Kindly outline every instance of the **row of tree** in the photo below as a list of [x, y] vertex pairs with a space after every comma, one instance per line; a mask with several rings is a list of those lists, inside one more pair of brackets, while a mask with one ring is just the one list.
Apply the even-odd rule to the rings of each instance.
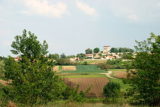
[[[125, 48], [119, 47], [121, 48], [111, 48], [110, 51], [112, 53], [124, 53], [129, 52], [133, 53], [135, 51], [133, 49], [129, 48]], [[89, 48], [85, 50], [85, 54], [89, 54], [98, 53], [100, 52], [100, 49], [98, 48], [91, 49]]]
[[133, 49], [129, 48], [111, 48], [110, 52], [113, 53], [124, 53], [129, 52], [133, 53], [135, 51]]

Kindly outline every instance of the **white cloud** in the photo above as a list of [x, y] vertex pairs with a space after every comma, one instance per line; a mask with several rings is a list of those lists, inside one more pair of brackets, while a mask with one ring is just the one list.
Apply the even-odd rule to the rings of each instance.
[[76, 2], [76, 6], [81, 10], [88, 15], [93, 16], [97, 14], [96, 10], [87, 4], [83, 2], [77, 1]]
[[60, 18], [65, 14], [67, 13], [67, 5], [65, 3], [61, 2], [59, 2], [55, 4], [50, 3], [49, 0], [23, 0], [24, 5], [27, 7], [27, 10], [23, 11], [23, 13], [28, 14], [36, 14], [46, 16]]

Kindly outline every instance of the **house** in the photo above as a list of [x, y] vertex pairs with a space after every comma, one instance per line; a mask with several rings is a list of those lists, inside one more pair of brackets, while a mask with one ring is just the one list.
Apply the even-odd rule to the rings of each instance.
[[108, 60], [112, 60], [117, 58], [114, 56], [107, 56], [106, 59]]
[[94, 55], [92, 54], [85, 54], [87, 59], [93, 59], [94, 57]]

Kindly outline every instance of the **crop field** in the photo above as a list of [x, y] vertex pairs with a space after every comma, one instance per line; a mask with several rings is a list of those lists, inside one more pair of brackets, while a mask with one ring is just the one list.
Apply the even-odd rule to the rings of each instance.
[[89, 59], [85, 59], [84, 62], [87, 62], [89, 64], [96, 64], [105, 63], [106, 61], [107, 60], [97, 59], [93, 59], [95, 60]]
[[66, 75], [61, 75], [61, 77], [66, 78], [90, 78], [103, 77], [107, 77], [103, 74], [70, 74]]
[[77, 87], [75, 86], [79, 85], [79, 91], [84, 91], [88, 89], [90, 89], [87, 95], [89, 97], [103, 97], [103, 88], [109, 81], [107, 78], [103, 77], [96, 78], [92, 77], [94, 78], [65, 78], [64, 80], [66, 84], [72, 87]]
[[101, 70], [100, 68], [95, 65], [78, 65], [77, 64], [76, 69], [75, 71], [69, 71], [71, 70], [66, 71], [62, 71], [62, 73], [102, 73], [107, 72], [105, 70]]
[[53, 69], [53, 71], [59, 72], [64, 71], [76, 71], [76, 66], [54, 66]]
[[123, 71], [113, 71], [113, 77], [120, 78], [120, 79], [127, 78], [127, 72]]

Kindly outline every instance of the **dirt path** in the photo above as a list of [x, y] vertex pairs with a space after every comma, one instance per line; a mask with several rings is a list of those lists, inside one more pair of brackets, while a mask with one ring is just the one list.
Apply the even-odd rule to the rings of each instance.
[[103, 74], [106, 75], [108, 78], [117, 79], [111, 76], [112, 75], [112, 71], [108, 71], [107, 73], [101, 73], [99, 74]]

